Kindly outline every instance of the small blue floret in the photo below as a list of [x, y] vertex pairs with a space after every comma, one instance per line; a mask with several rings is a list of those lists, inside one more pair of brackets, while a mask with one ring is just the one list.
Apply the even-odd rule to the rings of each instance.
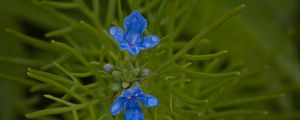
[[146, 94], [142, 94], [137, 97], [137, 98], [142, 102], [145, 107], [154, 107], [158, 105], [159, 103], [158, 99], [155, 97], [151, 95]]
[[155, 97], [154, 96], [143, 93], [143, 91], [138, 87], [134, 87], [125, 91], [113, 102], [111, 106], [110, 111], [114, 116], [118, 114], [125, 108], [126, 111], [125, 112], [124, 119], [127, 120], [144, 120], [144, 115], [139, 105], [139, 101], [146, 107], [154, 107], [158, 105], [159, 105], [159, 100]]
[[154, 47], [158, 44], [160, 40], [158, 36], [154, 35], [151, 35], [143, 37], [142, 34], [146, 29], [147, 25], [147, 20], [136, 10], [124, 19], [124, 25], [126, 32], [124, 32], [122, 28], [114, 26], [110, 28], [109, 32], [112, 37], [119, 43], [119, 46], [121, 50], [128, 50], [130, 54], [135, 55], [136, 55], [142, 50], [143, 50]]

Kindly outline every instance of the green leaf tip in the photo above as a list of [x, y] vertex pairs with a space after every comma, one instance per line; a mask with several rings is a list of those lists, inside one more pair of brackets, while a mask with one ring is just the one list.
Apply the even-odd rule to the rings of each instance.
[[52, 96], [48, 94], [47, 94], [42, 95], [46, 98], [48, 98]]
[[82, 19], [80, 22], [81, 24], [85, 24], [85, 23]]
[[63, 28], [51, 31], [45, 34], [45, 37], [49, 38], [50, 37], [55, 37], [62, 36], [66, 35], [74, 30], [74, 27], [67, 27]]
[[26, 73], [29, 77], [31, 74], [30, 72], [26, 72]]
[[241, 4], [240, 7], [245, 8], [247, 6], [245, 4]]
[[28, 118], [32, 118], [30, 112], [29, 114], [25, 114], [25, 117]]

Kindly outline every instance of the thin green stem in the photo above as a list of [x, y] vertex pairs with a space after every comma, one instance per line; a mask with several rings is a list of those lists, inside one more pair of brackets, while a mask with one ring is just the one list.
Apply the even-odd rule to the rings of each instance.
[[74, 104], [70, 102], [56, 97], [51, 95], [44, 95], [44, 97], [45, 97], [52, 100], [59, 102], [65, 105], [71, 106], [74, 105]]
[[90, 69], [91, 67], [89, 63], [78, 51], [71, 47], [63, 43], [59, 42], [57, 42], [53, 40], [53, 41], [50, 42], [55, 46], [62, 48], [69, 52], [76, 57], [79, 61], [85, 65]]
[[201, 55], [195, 55], [185, 54], [183, 57], [189, 60], [197, 61], [200, 60], [207, 60], [215, 58], [222, 56], [227, 53], [229, 52], [226, 50], [224, 50], [216, 53]]

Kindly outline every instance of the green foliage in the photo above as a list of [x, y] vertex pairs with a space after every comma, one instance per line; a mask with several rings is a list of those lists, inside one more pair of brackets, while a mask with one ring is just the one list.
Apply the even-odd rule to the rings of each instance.
[[[189, 1], [169, 0], [128, 0], [124, 1], [120, 0], [74, 0], [68, 1], [40, 0], [27, 0], [21, 2], [31, 7], [23, 10], [27, 12], [32, 12], [32, 15], [22, 16], [32, 24], [46, 31], [42, 37], [32, 36], [18, 31], [16, 27], [7, 28], [5, 33], [13, 39], [17, 39], [21, 45], [27, 45], [34, 48], [26, 54], [33, 54], [28, 56], [15, 55], [19, 57], [5, 55], [0, 57], [0, 62], [6, 64], [11, 63], [18, 66], [8, 66], [17, 74], [17, 68], [22, 73], [24, 66], [27, 67], [27, 77], [21, 74], [15, 75], [0, 71], [0, 79], [9, 80], [20, 84], [18, 90], [29, 89], [33, 96], [26, 96], [22, 99], [25, 105], [10, 105], [21, 109], [16, 114], [24, 114], [28, 118], [48, 120], [59, 119], [72, 119], [77, 120], [81, 119], [98, 120], [123, 119], [121, 114], [114, 119], [109, 112], [109, 108], [115, 97], [121, 93], [123, 89], [113, 89], [114, 85], [120, 81], [114, 80], [113, 76], [103, 70], [103, 65], [109, 63], [131, 72], [112, 73], [123, 75], [127, 80], [128, 84], [133, 84], [131, 79], [139, 79], [129, 73], [134, 71], [129, 65], [134, 65], [141, 69], [146, 68], [150, 70], [150, 75], [139, 83], [145, 92], [155, 96], [160, 100], [160, 105], [152, 109], [143, 109], [146, 120], [157, 119], [175, 120], [190, 119], [298, 119], [299, 105], [293, 97], [300, 93], [299, 85], [299, 63], [295, 62], [299, 58], [289, 58], [296, 54], [285, 46], [291, 46], [286, 40], [291, 38], [278, 29], [268, 33], [264, 36], [249, 25], [249, 17], [243, 14], [243, 10], [251, 8], [257, 2], [247, 2], [243, 4], [238, 0], [229, 4], [224, 2], [193, 0]], [[142, 52], [136, 57], [129, 56], [128, 52], [119, 50], [117, 44], [107, 33], [109, 26], [114, 25], [122, 26], [124, 16], [128, 15], [133, 9], [139, 9], [148, 20], [148, 28], [145, 34], [158, 34], [162, 41], [157, 47]], [[280, 40], [270, 42], [263, 38], [276, 38]], [[273, 29], [266, 25], [261, 28], [266, 29]], [[45, 98], [51, 100], [50, 104], [45, 102]], [[241, 42], [244, 38], [250, 42]], [[275, 33], [280, 33], [280, 35], [270, 36]], [[284, 50], [289, 55], [282, 55]], [[256, 42], [263, 39], [265, 43]], [[38, 109], [33, 106], [44, 106]], [[235, 3], [241, 4], [234, 8]], [[16, 43], [15, 48], [21, 48]], [[288, 80], [285, 83], [281, 79]], [[123, 85], [125, 89], [129, 85]], [[8, 96], [4, 98], [14, 98]], [[9, 117], [2, 118], [15, 119]]]

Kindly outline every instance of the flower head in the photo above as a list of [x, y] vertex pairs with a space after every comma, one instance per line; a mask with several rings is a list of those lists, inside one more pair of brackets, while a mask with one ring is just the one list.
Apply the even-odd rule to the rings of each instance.
[[157, 106], [159, 104], [159, 100], [155, 97], [151, 95], [143, 93], [143, 91], [138, 87], [134, 87], [125, 91], [113, 102], [111, 106], [110, 111], [114, 116], [118, 114], [123, 111], [124, 107], [126, 111], [125, 112], [124, 119], [127, 120], [144, 120], [144, 115], [139, 105], [139, 101], [140, 102], [146, 107], [148, 107], [148, 108]]
[[142, 34], [145, 30], [147, 26], [147, 20], [136, 10], [134, 10], [131, 14], [124, 19], [124, 23], [125, 31], [127, 32], [124, 32], [122, 28], [115, 26], [111, 27], [109, 31], [110, 35], [119, 43], [119, 46], [121, 50], [128, 50], [130, 54], [134, 55], [138, 54], [141, 50], [143, 50], [154, 47], [155, 46], [159, 43], [159, 37], [155, 35], [151, 35], [143, 37]]

